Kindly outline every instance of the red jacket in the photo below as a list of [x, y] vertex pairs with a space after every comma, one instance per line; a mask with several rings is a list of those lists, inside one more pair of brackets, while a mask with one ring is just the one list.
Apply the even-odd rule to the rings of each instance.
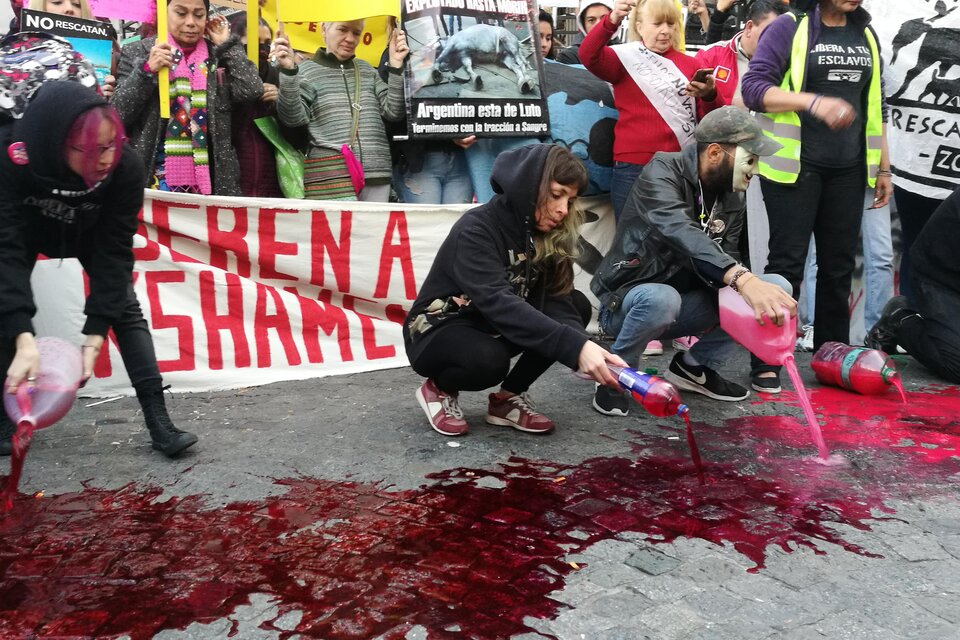
[[[579, 53], [582, 64], [595, 75], [613, 85], [615, 105], [619, 113], [619, 118], [615, 126], [614, 159], [618, 161], [646, 165], [657, 151], [676, 152], [680, 147], [675, 135], [654, 106], [634, 81], [622, 64], [617, 54], [607, 44], [617, 29], [607, 16], [591, 30], [580, 45]], [[663, 56], [674, 63], [687, 79], [691, 78], [699, 66], [694, 58], [670, 48]], [[723, 103], [718, 101], [704, 102], [698, 99], [696, 103], [698, 119]]]
[[697, 63], [697, 68], [714, 68], [714, 77], [718, 95], [717, 101], [724, 105], [731, 105], [739, 82], [739, 77], [737, 61], [737, 43], [742, 32], [739, 32], [730, 40], [718, 42], [700, 49], [694, 58]]

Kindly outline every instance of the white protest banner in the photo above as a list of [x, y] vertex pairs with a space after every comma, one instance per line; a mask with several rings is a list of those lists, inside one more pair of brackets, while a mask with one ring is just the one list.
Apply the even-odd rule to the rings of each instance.
[[[166, 382], [183, 391], [225, 389], [408, 365], [399, 327], [450, 227], [466, 207], [421, 206], [281, 200], [208, 197], [147, 191], [141, 228], [135, 242], [134, 288], [153, 332], [160, 368]], [[33, 287], [39, 310], [36, 320], [37, 335], [57, 335], [80, 343], [86, 282], [77, 261], [43, 260], [34, 270]], [[85, 392], [96, 395], [132, 392], [111, 335]]]

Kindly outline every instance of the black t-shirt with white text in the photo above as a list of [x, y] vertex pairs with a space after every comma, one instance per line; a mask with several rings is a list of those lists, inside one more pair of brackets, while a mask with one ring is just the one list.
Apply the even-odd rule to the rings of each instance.
[[863, 28], [848, 21], [847, 26], [831, 27], [822, 25], [819, 40], [807, 56], [807, 79], [806, 90], [813, 93], [844, 99], [854, 107], [857, 116], [847, 128], [835, 131], [830, 129], [824, 122], [807, 113], [802, 114], [801, 161], [829, 167], [850, 167], [864, 162], [864, 135], [866, 99], [872, 72], [872, 62], [870, 50]]

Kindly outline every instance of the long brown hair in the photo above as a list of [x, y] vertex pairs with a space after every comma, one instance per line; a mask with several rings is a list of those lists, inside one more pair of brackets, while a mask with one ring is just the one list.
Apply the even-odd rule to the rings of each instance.
[[[579, 254], [580, 231], [584, 217], [580, 207], [574, 202], [567, 215], [557, 227], [546, 233], [536, 231], [533, 233], [534, 251], [533, 264], [542, 267], [549, 280], [550, 286], [549, 290], [552, 295], [566, 295], [573, 289], [573, 265]], [[559, 145], [552, 145], [546, 159], [538, 190], [537, 210], [549, 200], [551, 181], [566, 186], [575, 186], [578, 194], [585, 189], [588, 183], [587, 169], [579, 158], [567, 149]]]

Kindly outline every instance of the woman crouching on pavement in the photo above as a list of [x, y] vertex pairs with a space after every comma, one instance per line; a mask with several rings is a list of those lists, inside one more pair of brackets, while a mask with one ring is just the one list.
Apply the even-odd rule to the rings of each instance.
[[[176, 429], [168, 416], [152, 338], [132, 287], [133, 241], [143, 200], [143, 164], [126, 142], [119, 114], [91, 89], [71, 81], [48, 81], [40, 88], [19, 121], [0, 128], [0, 143], [6, 152], [0, 155], [0, 296], [0, 368], [9, 378], [5, 393], [15, 393], [20, 384], [34, 385], [40, 364], [31, 317], [37, 312], [29, 279], [39, 253], [52, 258], [77, 257], [89, 277], [89, 291], [84, 308], [83, 381], [89, 379], [107, 333], [113, 327], [119, 351], [142, 408], [154, 448], [172, 457], [198, 441], [195, 435]], [[0, 455], [9, 455], [13, 426], [4, 412], [0, 411]]]
[[[470, 210], [454, 225], [441, 247], [403, 327], [407, 354], [414, 370], [427, 379], [415, 394], [433, 429], [446, 436], [460, 436], [469, 430], [458, 402], [459, 391], [479, 391], [500, 384], [500, 390], [490, 394], [486, 422], [532, 433], [550, 433], [555, 423], [534, 409], [527, 389], [556, 361], [583, 372], [601, 384], [617, 385], [606, 364], [627, 365], [619, 358], [589, 340], [585, 330], [584, 297], [573, 289], [573, 264], [576, 256], [582, 216], [573, 203], [588, 181], [583, 163], [562, 146], [539, 144], [504, 152], [494, 163], [490, 180], [497, 195], [486, 204]], [[519, 359], [511, 370], [511, 358], [519, 354]]]

